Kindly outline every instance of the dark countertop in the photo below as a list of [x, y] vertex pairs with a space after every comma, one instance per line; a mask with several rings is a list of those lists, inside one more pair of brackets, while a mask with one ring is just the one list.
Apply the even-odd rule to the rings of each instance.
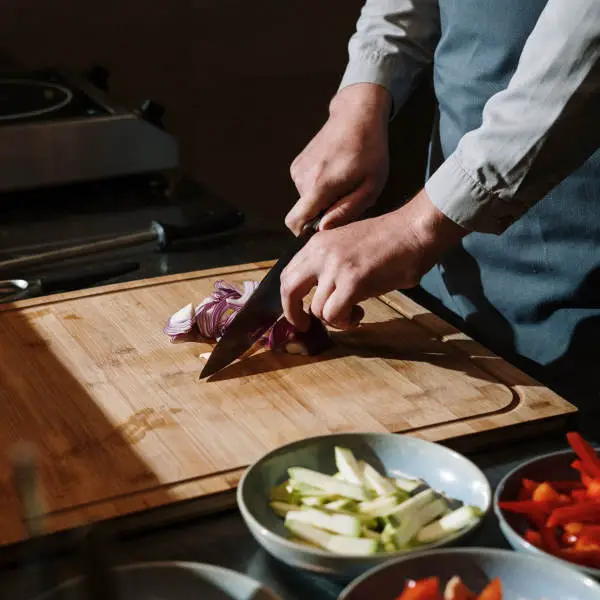
[[[221, 213], [235, 209], [232, 205], [194, 183], [184, 182], [165, 192], [162, 180], [148, 177], [142, 177], [95, 185], [84, 185], [32, 193], [0, 194], [0, 262], [20, 256], [88, 243], [149, 229], [151, 221], [155, 220], [176, 225], [200, 224], [212, 213]], [[79, 265], [128, 260], [139, 261], [140, 270], [109, 282], [124, 281], [276, 258], [288, 234], [283, 224], [270, 222], [259, 215], [246, 215], [244, 223], [233, 230], [209, 236], [178, 242], [167, 252], [160, 252], [154, 243], [85, 257], [63, 263], [75, 271]], [[25, 272], [0, 272], [0, 278], [44, 275], [56, 271], [50, 266], [46, 268], [33, 267]]]
[[[29, 252], [35, 252], [65, 245], [148, 228], [150, 220], [159, 219], [177, 222], [200, 217], [210, 207], [222, 209], [227, 204], [200, 191], [183, 200], [167, 199], [144, 181], [140, 184], [127, 182], [114, 188], [103, 186], [98, 190], [82, 188], [56, 191], [27, 200], [27, 195], [0, 198], [3, 217], [0, 227], [0, 260]], [[289, 569], [268, 556], [251, 538], [236, 509], [227, 512], [145, 532], [120, 540], [114, 549], [113, 561], [118, 564], [142, 561], [180, 560], [206, 562], [235, 569], [263, 582], [281, 595], [284, 600], [300, 600], [309, 597], [319, 600], [333, 600], [344, 586], [336, 582]], [[163, 255], [150, 245], [104, 255], [108, 261], [123, 256], [140, 262], [140, 269], [116, 280], [121, 281], [276, 258], [287, 235], [282, 225], [266, 222], [258, 217], [247, 215], [246, 222], [238, 230], [201, 241], [185, 243]], [[471, 455], [471, 459], [482, 468], [494, 488], [508, 470], [530, 456], [567, 447], [563, 432], [557, 434]], [[5, 566], [0, 578], [3, 597], [25, 599], [34, 596], [27, 576], [17, 567]], [[471, 545], [508, 548], [495, 522], [492, 514], [469, 541]], [[68, 554], [56, 556], [55, 574], [58, 579], [68, 578], [73, 572], [73, 557]], [[597, 430], [592, 433], [584, 431], [592, 441], [600, 442]], [[588, 423], [590, 431], [594, 423]]]

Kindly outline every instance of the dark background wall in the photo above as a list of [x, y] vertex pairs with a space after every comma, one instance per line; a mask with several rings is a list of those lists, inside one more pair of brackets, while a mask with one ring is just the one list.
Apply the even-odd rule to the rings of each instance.
[[[166, 127], [180, 139], [183, 169], [241, 208], [280, 220], [297, 197], [289, 176], [289, 164], [325, 120], [329, 98], [335, 92], [346, 61], [346, 48], [363, 0], [168, 0], [104, 0], [100, 3], [71, 0], [4, 0], [0, 6], [0, 47], [25, 66], [36, 67], [59, 64], [81, 71], [93, 61], [110, 68], [111, 96], [133, 108], [148, 97], [166, 106]], [[426, 85], [392, 126], [393, 173], [383, 199], [390, 203], [413, 192], [421, 182], [431, 105], [429, 89]]]

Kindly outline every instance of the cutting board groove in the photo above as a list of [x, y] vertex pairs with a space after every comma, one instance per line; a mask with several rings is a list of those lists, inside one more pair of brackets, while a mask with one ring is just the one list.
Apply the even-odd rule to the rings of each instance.
[[400, 432], [440, 441], [513, 433], [521, 426], [549, 428], [576, 411], [569, 403], [398, 292], [364, 302], [365, 324], [353, 332], [331, 332], [335, 347], [318, 357], [300, 357], [261, 351], [225, 369], [211, 381], [199, 381], [198, 376], [210, 344], [203, 342], [171, 343], [162, 330], [168, 316], [189, 302], [199, 302], [210, 293], [217, 278], [238, 281], [262, 278], [272, 262], [227, 267], [108, 286], [0, 306], [0, 546], [22, 540], [18, 505], [10, 477], [8, 454], [14, 441], [25, 438], [37, 443], [50, 531], [66, 530], [88, 521], [104, 520], [193, 499], [212, 499], [235, 488], [245, 467], [267, 451], [296, 439], [334, 432], [359, 431]]

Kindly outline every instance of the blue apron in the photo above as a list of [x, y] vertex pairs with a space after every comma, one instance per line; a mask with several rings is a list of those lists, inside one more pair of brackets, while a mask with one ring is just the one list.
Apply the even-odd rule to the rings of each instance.
[[[456, 250], [450, 252], [420, 283], [421, 300], [492, 350], [530, 373], [582, 408], [600, 406], [600, 331], [600, 150], [501, 235], [469, 234]], [[524, 44], [547, 0], [440, 0], [442, 34], [434, 61], [434, 82], [439, 114], [430, 149], [429, 172], [433, 171], [455, 148], [463, 135], [481, 124], [483, 106], [492, 95], [506, 87], [516, 67]]]

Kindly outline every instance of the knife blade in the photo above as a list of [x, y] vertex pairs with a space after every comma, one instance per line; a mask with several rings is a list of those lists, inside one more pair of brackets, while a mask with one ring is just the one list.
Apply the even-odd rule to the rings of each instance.
[[200, 375], [200, 379], [206, 378], [223, 369], [239, 357], [256, 343], [261, 336], [276, 322], [283, 313], [280, 291], [280, 276], [282, 272], [296, 254], [308, 241], [317, 230], [323, 212], [314, 219], [305, 225], [300, 235], [294, 239], [281, 255], [277, 262], [269, 271], [256, 289], [227, 328], [210, 355]]

